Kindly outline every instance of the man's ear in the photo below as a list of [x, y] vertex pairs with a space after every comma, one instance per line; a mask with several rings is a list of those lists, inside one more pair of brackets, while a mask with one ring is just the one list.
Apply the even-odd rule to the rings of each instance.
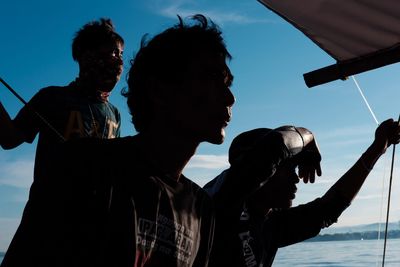
[[147, 82], [147, 86], [149, 99], [153, 106], [153, 110], [161, 111], [161, 112], [170, 104], [171, 94], [171, 89], [168, 84], [163, 82], [158, 79], [154, 78], [150, 78]]

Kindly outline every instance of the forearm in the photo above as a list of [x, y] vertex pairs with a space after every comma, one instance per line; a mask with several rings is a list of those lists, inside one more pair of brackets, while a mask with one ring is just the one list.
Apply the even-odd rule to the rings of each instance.
[[267, 219], [264, 224], [263, 236], [266, 242], [269, 242], [278, 247], [282, 247], [303, 241], [317, 235], [321, 229], [328, 227], [337, 221], [338, 218], [341, 214], [349, 205], [341, 196], [337, 196], [335, 200], [331, 201], [326, 199], [318, 198], [308, 203], [292, 208], [280, 210], [276, 209], [270, 212]]
[[8, 113], [0, 101], [0, 126], [1, 124], [0, 133], [0, 144], [3, 149], [10, 149], [15, 147], [21, 144], [23, 141], [22, 135], [15, 126], [13, 122]]
[[313, 201], [293, 208], [285, 209], [274, 209], [268, 214], [267, 218], [264, 222], [263, 229], [263, 241], [271, 246], [282, 247], [300, 242], [317, 235], [323, 227], [323, 216], [320, 212], [325, 210], [321, 204], [321, 199], [317, 199]]
[[383, 152], [381, 149], [377, 148], [374, 142], [362, 155], [357, 161], [327, 192], [324, 197], [331, 197], [331, 195], [336, 194], [335, 191], [348, 201], [351, 202], [357, 194], [362, 186], [367, 177], [377, 161]]

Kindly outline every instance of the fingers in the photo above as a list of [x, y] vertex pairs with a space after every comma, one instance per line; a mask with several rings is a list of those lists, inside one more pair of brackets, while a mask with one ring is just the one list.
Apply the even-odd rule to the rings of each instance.
[[315, 171], [312, 171], [309, 175], [309, 179], [310, 183], [314, 183], [315, 181]]
[[300, 170], [299, 172], [299, 178], [302, 179], [305, 184], [309, 183], [307, 182], [314, 183], [315, 179], [315, 175], [314, 172], [305, 172], [304, 170], [300, 176]]
[[399, 122], [397, 121], [393, 121], [393, 119], [388, 119], [390, 120], [386, 120], [383, 124], [382, 122], [382, 126], [384, 123], [387, 124], [387, 131], [386, 133], [387, 137], [386, 137], [390, 145], [391, 144], [398, 144], [400, 141], [400, 129]]
[[393, 144], [399, 144], [400, 140], [400, 137], [398, 136], [397, 135], [397, 140], [396, 138], [393, 142]]
[[392, 119], [388, 119], [384, 121], [383, 121], [378, 127], [375, 132], [375, 139], [373, 144], [376, 149], [377, 153], [383, 154], [390, 145], [399, 143], [400, 139], [400, 127], [397, 121], [395, 121]]
[[315, 165], [317, 166], [311, 165], [299, 165], [298, 170], [298, 175], [300, 179], [303, 179], [303, 182], [306, 183], [311, 182], [309, 183], [314, 183], [315, 181], [316, 175], [319, 176], [321, 176], [321, 168], [319, 164]]
[[394, 133], [391, 141], [392, 141], [393, 144], [398, 144], [400, 141], [400, 121], [395, 121], [393, 122], [394, 126]]
[[298, 175], [301, 180], [302, 178], [304, 183], [308, 183], [308, 176], [305, 171], [303, 167], [304, 166], [299, 165], [298, 170]]
[[304, 184], [309, 182], [314, 184], [316, 176], [321, 176], [322, 174], [321, 166], [320, 164], [321, 160], [321, 156], [318, 149], [314, 150], [311, 150], [303, 151], [298, 159], [298, 174], [300, 179], [303, 179]]
[[320, 163], [318, 163], [316, 170], [318, 176], [321, 176], [322, 175], [322, 171]]

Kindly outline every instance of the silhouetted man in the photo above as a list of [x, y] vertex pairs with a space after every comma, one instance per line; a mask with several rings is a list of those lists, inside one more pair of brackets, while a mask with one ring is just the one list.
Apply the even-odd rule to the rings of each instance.
[[[116, 107], [109, 103], [108, 96], [119, 80], [123, 67], [122, 55], [124, 46], [124, 40], [115, 30], [110, 19], [102, 19], [85, 24], [76, 34], [72, 44], [72, 58], [79, 63], [79, 75], [73, 82], [66, 86], [52, 86], [41, 89], [20, 111], [13, 121], [0, 102], [0, 123], [2, 127], [0, 134], [0, 145], [5, 149], [12, 149], [25, 142], [32, 143], [35, 137], [39, 134], [35, 163], [35, 178], [40, 179], [40, 175], [47, 167], [48, 158], [55, 146], [66, 140], [85, 137], [112, 138], [119, 136], [120, 120], [120, 115]], [[43, 117], [45, 121], [41, 120], [36, 113]]]
[[[34, 249], [37, 245], [37, 237], [40, 233], [29, 228], [33, 225], [37, 224], [36, 220], [40, 219], [37, 214], [31, 215], [32, 210], [37, 210], [35, 198], [41, 194], [39, 189], [44, 178], [49, 175], [50, 161], [61, 144], [66, 140], [87, 137], [91, 137], [103, 139], [118, 137], [120, 133], [120, 114], [116, 107], [108, 102], [109, 95], [119, 80], [123, 69], [122, 55], [124, 46], [124, 40], [115, 30], [111, 19], [102, 19], [85, 24], [75, 35], [72, 45], [72, 58], [79, 63], [79, 76], [67, 86], [52, 86], [41, 89], [19, 112], [13, 121], [0, 102], [0, 145], [5, 149], [12, 149], [25, 142], [31, 143], [39, 135], [36, 153], [34, 171], [34, 181], [31, 187], [29, 199], [24, 211], [22, 222], [17, 231], [3, 261], [3, 266], [24, 266], [20, 261], [27, 262], [34, 257]], [[25, 251], [24, 258], [20, 254], [21, 249]], [[54, 201], [47, 198], [49, 202]]]
[[[41, 233], [31, 266], [207, 266], [211, 246], [214, 220], [211, 199], [199, 186], [183, 176], [182, 171], [202, 141], [220, 145], [224, 141], [225, 129], [231, 119], [231, 108], [235, 100], [229, 88], [233, 78], [226, 63], [230, 57], [218, 27], [200, 14], [187, 23], [183, 21], [148, 40], [144, 40], [130, 67], [126, 96], [133, 123], [138, 133], [134, 136], [109, 140], [81, 139], [66, 144], [54, 159], [53, 166], [40, 188], [41, 196], [36, 213], [43, 215], [34, 228]], [[52, 203], [44, 200], [53, 199]], [[20, 257], [26, 256], [21, 252]]]
[[[213, 249], [209, 266], [271, 266], [278, 248], [296, 243], [312, 237], [318, 234], [322, 228], [327, 227], [334, 223], [355, 197], [375, 163], [391, 144], [398, 143], [400, 128], [397, 121], [387, 120], [377, 128], [374, 141], [355, 164], [321, 197], [309, 203], [291, 208], [297, 190], [296, 185], [300, 179], [313, 182], [315, 177], [312, 171], [314, 165], [309, 163], [319, 164], [319, 154], [312, 133], [303, 128], [289, 127], [281, 127], [274, 130], [262, 128], [242, 133], [233, 140], [229, 152], [229, 160], [232, 166], [204, 187], [214, 199], [216, 208], [216, 226]], [[286, 145], [279, 145], [290, 132], [298, 134], [304, 142], [304, 149], [292, 158], [284, 155], [293, 155], [291, 146], [296, 142], [296, 138], [292, 138]], [[265, 158], [264, 167], [256, 170], [252, 166], [254, 159]], [[241, 184], [253, 185], [253, 191], [241, 191], [249, 187]]]

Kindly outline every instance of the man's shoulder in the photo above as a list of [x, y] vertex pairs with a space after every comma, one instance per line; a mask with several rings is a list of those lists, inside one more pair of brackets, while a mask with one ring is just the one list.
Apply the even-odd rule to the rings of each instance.
[[65, 94], [68, 94], [71, 90], [70, 86], [69, 85], [67, 86], [49, 86], [39, 89], [39, 90], [33, 97], [31, 101], [31, 102], [34, 101], [36, 102], [41, 100], [46, 101], [49, 99], [53, 100], [56, 98], [61, 97], [65, 97]]
[[212, 197], [218, 193], [224, 185], [225, 179], [226, 181], [226, 176], [228, 169], [223, 171], [219, 175], [204, 185], [203, 188], [207, 194], [211, 196]]
[[38, 94], [45, 94], [58, 93], [65, 92], [71, 89], [71, 85], [61, 86], [50, 85], [52, 86], [47, 86], [40, 89], [39, 88]]
[[184, 184], [186, 191], [194, 196], [197, 201], [209, 203], [213, 202], [211, 196], [207, 193], [205, 189], [200, 186], [199, 185], [188, 178], [184, 176], [180, 178], [180, 183]]

